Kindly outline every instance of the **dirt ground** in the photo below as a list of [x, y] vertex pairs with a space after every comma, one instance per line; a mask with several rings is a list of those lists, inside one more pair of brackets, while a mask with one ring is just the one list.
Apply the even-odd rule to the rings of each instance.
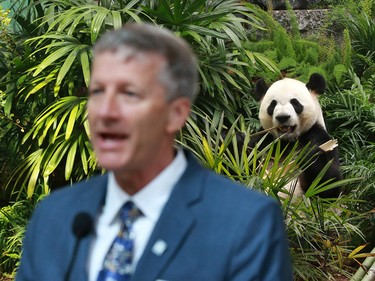
[[337, 281], [348, 281], [351, 279], [347, 277], [339, 274], [337, 274], [334, 276], [334, 280]]

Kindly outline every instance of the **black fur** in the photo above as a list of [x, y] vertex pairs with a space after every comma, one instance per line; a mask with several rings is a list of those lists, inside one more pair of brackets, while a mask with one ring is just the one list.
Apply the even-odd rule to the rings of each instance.
[[261, 78], [256, 82], [254, 90], [254, 96], [257, 101], [260, 101], [267, 91], [268, 89], [268, 87], [265, 82], [264, 79]]
[[[332, 160], [331, 164], [327, 171], [320, 181], [322, 183], [331, 179], [331, 182], [341, 180], [342, 176], [340, 171], [340, 167], [338, 149], [336, 148], [331, 151], [324, 152], [318, 147], [322, 144], [330, 140], [331, 138], [325, 129], [318, 124], [316, 124], [308, 131], [299, 137], [299, 148], [301, 149], [309, 144], [311, 148], [310, 153], [304, 157], [304, 161], [313, 161], [313, 164], [308, 166], [301, 174], [299, 177], [300, 186], [305, 193], [323, 168], [328, 162]], [[250, 139], [249, 146], [252, 149], [258, 144], [258, 149], [261, 150], [274, 141], [274, 137], [269, 132], [261, 144], [259, 142], [264, 136], [264, 134], [254, 136]], [[339, 196], [340, 192], [340, 188], [335, 188], [319, 193], [319, 197], [324, 198], [334, 198]], [[290, 141], [280, 140], [281, 150], [286, 150], [286, 152], [293, 147], [294, 143]], [[305, 162], [300, 164], [304, 166]]]
[[307, 88], [311, 91], [313, 91], [319, 94], [323, 94], [326, 90], [326, 84], [325, 80], [323, 76], [317, 73], [313, 73], [310, 77], [308, 82], [306, 85]]
[[[321, 125], [316, 124], [308, 131], [299, 137], [300, 146], [304, 146], [310, 143], [312, 147], [312, 151], [310, 155], [306, 158], [307, 160], [316, 154], [313, 164], [308, 167], [301, 175], [299, 179], [300, 181], [301, 188], [306, 192], [312, 183], [323, 168], [328, 162], [332, 161], [332, 162], [326, 173], [325, 173], [320, 182], [325, 182], [331, 179], [331, 182], [341, 180], [342, 176], [339, 168], [340, 168], [338, 149], [336, 147], [331, 151], [325, 152], [321, 150], [318, 146], [332, 139], [325, 129]], [[320, 193], [319, 196], [323, 198], [329, 198], [338, 197], [341, 190], [337, 187]]]
[[302, 113], [302, 112], [304, 108], [302, 104], [296, 99], [292, 99], [290, 102], [294, 108], [294, 109], [298, 115], [299, 114]]

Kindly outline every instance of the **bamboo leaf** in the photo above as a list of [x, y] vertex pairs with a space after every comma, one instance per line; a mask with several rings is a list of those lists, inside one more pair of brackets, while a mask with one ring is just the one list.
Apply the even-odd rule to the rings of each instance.
[[70, 137], [73, 131], [74, 126], [77, 118], [77, 113], [79, 109], [79, 104], [74, 106], [70, 113], [67, 125], [65, 136], [65, 140], [68, 140]]
[[89, 57], [87, 49], [83, 49], [80, 53], [80, 59], [82, 70], [82, 71], [84, 78], [85, 84], [87, 88], [89, 87], [90, 79], [90, 68]]
[[89, 9], [88, 10], [72, 17], [74, 20], [69, 29], [66, 35], [73, 36], [74, 32], [76, 32], [77, 25], [81, 22], [84, 18], [92, 13], [92, 11], [93, 10]]
[[59, 86], [67, 73], [70, 70], [73, 63], [76, 59], [79, 52], [80, 47], [75, 47], [70, 53], [64, 62], [59, 71], [56, 81], [56, 85]]
[[43, 151], [44, 150], [40, 149], [30, 154], [32, 155], [28, 156], [24, 163], [26, 164], [23, 167], [21, 164], [19, 171], [21, 175], [25, 173], [25, 171], [27, 175], [26, 178], [28, 178], [27, 191], [27, 198], [31, 198], [33, 196], [36, 184], [38, 178], [40, 173], [41, 157]]
[[73, 45], [69, 45], [64, 47], [63, 47], [54, 52], [45, 59], [42, 62], [38, 67], [33, 74], [34, 77], [38, 75], [47, 67], [51, 65], [57, 60], [62, 57], [65, 56], [75, 48], [75, 46]]
[[113, 20], [113, 25], [114, 29], [120, 29], [122, 26], [123, 25], [121, 16], [120, 12], [116, 11], [111, 11], [112, 16]]
[[57, 147], [53, 152], [50, 159], [47, 164], [43, 174], [43, 176], [49, 176], [57, 167], [66, 153], [66, 152], [69, 147], [67, 142], [60, 142]]
[[[88, 174], [88, 164], [86, 152], [85, 148], [83, 147], [80, 151], [81, 161], [83, 169], [85, 174]], [[80, 137], [80, 141], [82, 141], [82, 134]]]
[[34, 159], [34, 162], [30, 170], [32, 172], [29, 178], [28, 184], [27, 187], [27, 198], [31, 198], [34, 193], [35, 188], [38, 177], [39, 178], [41, 162], [41, 158], [38, 158]]
[[222, 28], [228, 36], [235, 44], [237, 46], [241, 48], [242, 44], [241, 40], [238, 37], [233, 31], [233, 30], [225, 26], [222, 26]]
[[207, 139], [204, 137], [202, 139], [203, 150], [205, 158], [206, 159], [209, 166], [207, 167], [214, 168], [214, 164], [215, 162], [213, 157], [212, 152], [209, 146]]
[[68, 180], [70, 179], [73, 169], [74, 165], [78, 142], [74, 140], [71, 146], [67, 155], [66, 163], [65, 168], [65, 179]]
[[51, 143], [54, 143], [58, 136], [62, 127], [65, 125], [65, 120], [69, 114], [69, 111], [66, 111], [61, 118], [58, 123], [55, 130], [54, 131], [53, 138], [52, 136]]
[[90, 31], [91, 35], [91, 42], [94, 43], [95, 43], [96, 40], [104, 24], [103, 24], [107, 16], [110, 11], [106, 9], [103, 8], [103, 9], [98, 10], [97, 14], [94, 17], [91, 23]]
[[[30, 96], [31, 95], [36, 93], [54, 80], [58, 70], [57, 68], [53, 70], [43, 79], [43, 76], [40, 80], [43, 82], [38, 83], [34, 88], [29, 91], [25, 98], [27, 100]], [[35, 81], [37, 81], [36, 79]]]
[[228, 38], [225, 34], [219, 32], [211, 29], [200, 26], [190, 24], [186, 26], [188, 27], [187, 28], [193, 31], [193, 32], [197, 32], [198, 34], [215, 37], [215, 38], [219, 39], [223, 39], [224, 40]]

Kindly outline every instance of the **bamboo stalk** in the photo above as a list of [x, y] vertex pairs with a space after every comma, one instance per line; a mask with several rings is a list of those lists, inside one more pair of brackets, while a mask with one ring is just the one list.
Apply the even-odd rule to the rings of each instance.
[[267, 133], [268, 132], [274, 130], [278, 128], [278, 126], [274, 126], [276, 127], [273, 127], [266, 129], [263, 130], [258, 132], [253, 133], [249, 136], [254, 136]]
[[[352, 277], [350, 280], [351, 281], [374, 281], [375, 279], [375, 258], [374, 256], [370, 256], [365, 259], [365, 260], [362, 264], [362, 265]], [[375, 252], [375, 246], [371, 252], [373, 255]], [[371, 279], [364, 279], [368, 277]], [[367, 275], [365, 274], [368, 273]]]
[[367, 273], [362, 280], [363, 281], [375, 281], [375, 260], [374, 262], [370, 268]]

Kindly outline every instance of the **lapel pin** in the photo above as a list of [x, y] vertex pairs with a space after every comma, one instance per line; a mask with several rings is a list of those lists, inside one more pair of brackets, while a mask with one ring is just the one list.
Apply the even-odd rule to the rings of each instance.
[[165, 241], [159, 239], [159, 240], [156, 241], [152, 248], [152, 251], [155, 255], [160, 256], [164, 253], [167, 248], [167, 245]]

